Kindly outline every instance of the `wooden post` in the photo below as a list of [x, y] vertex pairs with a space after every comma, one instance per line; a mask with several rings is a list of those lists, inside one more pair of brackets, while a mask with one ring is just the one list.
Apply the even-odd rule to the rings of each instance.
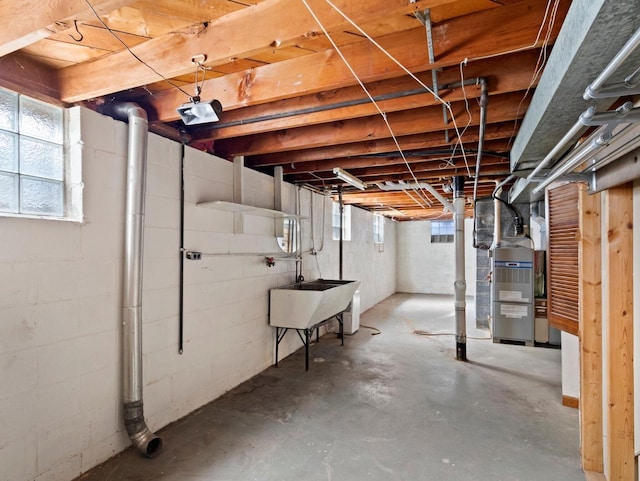
[[608, 292], [607, 315], [608, 339], [606, 352], [607, 358], [607, 399], [606, 407], [608, 414], [607, 437], [607, 465], [605, 471], [608, 481], [626, 481], [635, 479], [634, 425], [633, 333], [633, 211], [632, 184], [626, 184], [608, 190], [606, 196], [606, 220], [607, 238], [606, 243]]
[[601, 248], [601, 197], [600, 193], [591, 195], [587, 194], [587, 185], [583, 184], [580, 188], [579, 197], [579, 328], [580, 350], [580, 404], [581, 448], [582, 466], [585, 471], [603, 473], [602, 358], [602, 271]]

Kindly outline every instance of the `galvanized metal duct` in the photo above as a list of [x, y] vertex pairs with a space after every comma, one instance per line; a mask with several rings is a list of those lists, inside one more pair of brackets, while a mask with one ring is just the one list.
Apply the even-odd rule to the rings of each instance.
[[454, 212], [454, 208], [452, 204], [430, 184], [426, 182], [414, 183], [407, 183], [400, 181], [397, 185], [389, 182], [375, 184], [378, 188], [384, 191], [404, 191], [408, 193], [409, 190], [413, 190], [418, 191], [424, 189], [433, 195], [445, 208], [451, 212]]
[[117, 103], [109, 106], [114, 117], [128, 121], [128, 146], [125, 227], [122, 330], [123, 403], [125, 427], [133, 445], [146, 456], [153, 457], [158, 454], [162, 446], [162, 440], [147, 428], [143, 413], [142, 378], [142, 295], [143, 247], [148, 125], [146, 111], [134, 103]]
[[479, 131], [478, 150], [477, 154], [475, 175], [473, 191], [473, 200], [476, 201], [480, 169], [484, 146], [487, 114], [488, 94], [487, 82], [485, 78], [480, 78], [479, 82], [481, 86], [480, 109], [480, 120]]

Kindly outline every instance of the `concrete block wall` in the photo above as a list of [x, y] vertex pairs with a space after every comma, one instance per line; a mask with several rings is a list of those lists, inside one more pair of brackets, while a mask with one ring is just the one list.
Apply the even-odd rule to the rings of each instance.
[[[74, 108], [72, 113], [81, 129], [84, 194], [84, 223], [1, 217], [0, 240], [0, 428], [0, 481], [69, 481], [130, 445], [123, 428], [120, 404], [120, 331], [127, 125], [84, 109]], [[268, 289], [294, 281], [295, 263], [277, 260], [275, 267], [267, 267], [259, 253], [278, 252], [273, 220], [245, 215], [244, 234], [233, 234], [233, 214], [195, 206], [199, 201], [232, 200], [233, 164], [188, 148], [185, 157], [185, 248], [209, 254], [200, 261], [185, 261], [184, 355], [178, 355], [179, 187], [180, 144], [150, 134], [148, 151], [143, 304], [143, 351], [145, 414], [149, 425], [154, 431], [198, 408], [274, 363], [274, 332], [268, 325]], [[365, 309], [395, 292], [395, 230], [389, 221], [385, 252], [346, 256], [345, 277], [367, 276], [361, 288]], [[324, 246], [317, 256], [304, 255], [304, 276], [314, 278], [319, 265], [325, 278], [337, 277], [337, 242], [331, 240], [331, 201], [308, 191], [300, 192], [301, 214], [313, 214], [316, 250], [322, 245], [322, 204], [326, 203]], [[244, 173], [245, 203], [273, 209], [273, 178], [247, 169]], [[373, 235], [371, 214], [356, 209], [353, 222], [355, 238], [363, 239], [361, 246], [352, 242], [352, 250], [374, 248], [365, 241]], [[296, 336], [288, 335], [281, 347], [281, 358], [302, 346]], [[287, 185], [283, 210], [294, 212], [297, 190]], [[302, 221], [305, 250], [311, 248], [310, 219]]]
[[[398, 292], [440, 294], [454, 295], [455, 267], [455, 243], [431, 243], [430, 228], [430, 221], [411, 221], [398, 224], [397, 269], [397, 288]], [[465, 256], [467, 291], [467, 296], [474, 296], [476, 289], [476, 251], [473, 247], [472, 233], [473, 229], [473, 219], [465, 219]]]
[[[396, 292], [396, 250], [397, 224], [386, 218], [384, 244], [373, 244], [373, 217], [371, 213], [352, 206], [351, 215], [352, 226], [351, 241], [344, 241], [343, 264], [343, 279], [360, 280], [361, 310], [366, 310]], [[319, 195], [303, 189], [300, 194], [301, 215], [307, 217], [302, 220], [303, 234], [303, 275], [307, 281], [318, 278], [331, 279], [339, 279], [339, 241], [332, 239], [332, 208], [333, 202], [330, 198]], [[319, 251], [316, 257], [310, 253], [311, 249]], [[311, 224], [313, 220], [314, 239], [311, 236]], [[324, 242], [322, 241], [323, 231], [323, 208], [324, 210]], [[297, 193], [291, 192], [290, 197], [294, 199]], [[313, 215], [310, 209], [313, 202]]]

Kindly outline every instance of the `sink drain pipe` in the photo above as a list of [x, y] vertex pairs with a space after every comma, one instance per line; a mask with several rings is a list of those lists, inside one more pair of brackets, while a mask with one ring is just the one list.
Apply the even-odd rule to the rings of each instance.
[[458, 176], [454, 178], [454, 211], [455, 233], [455, 261], [456, 279], [454, 283], [455, 299], [454, 303], [455, 307], [456, 333], [456, 359], [462, 361], [467, 361], [466, 350], [466, 295], [465, 262], [464, 221], [465, 207], [464, 189], [465, 179], [463, 176]]
[[123, 403], [125, 427], [134, 447], [147, 457], [155, 457], [162, 447], [162, 440], [149, 429], [144, 418], [142, 388], [142, 287], [143, 261], [143, 240], [145, 201], [148, 125], [146, 112], [138, 104], [127, 102], [110, 104], [111, 113], [114, 117], [128, 122], [128, 149], [125, 222], [122, 330]]

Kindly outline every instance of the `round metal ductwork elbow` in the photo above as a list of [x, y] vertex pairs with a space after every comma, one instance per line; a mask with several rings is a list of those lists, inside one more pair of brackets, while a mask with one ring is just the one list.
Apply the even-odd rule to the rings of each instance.
[[126, 430], [133, 445], [140, 453], [150, 458], [157, 456], [160, 452], [163, 444], [162, 440], [151, 431], [146, 424], [143, 413], [143, 405], [142, 400], [124, 404], [124, 422]]

